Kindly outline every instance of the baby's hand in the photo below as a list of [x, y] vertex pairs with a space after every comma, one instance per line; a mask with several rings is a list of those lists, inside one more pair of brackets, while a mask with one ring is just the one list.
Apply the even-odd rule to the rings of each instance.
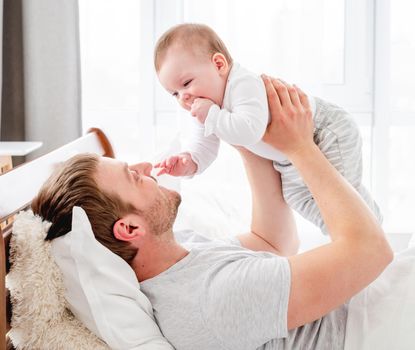
[[197, 165], [192, 159], [189, 153], [180, 153], [180, 154], [172, 156], [166, 159], [161, 162], [154, 165], [155, 168], [162, 168], [157, 174], [157, 176], [165, 174], [168, 174], [172, 176], [186, 176], [193, 175], [197, 170]]
[[210, 108], [214, 103], [214, 102], [208, 99], [202, 98], [197, 98], [193, 101], [190, 112], [192, 116], [196, 117], [196, 118], [200, 123], [204, 124], [208, 114]]

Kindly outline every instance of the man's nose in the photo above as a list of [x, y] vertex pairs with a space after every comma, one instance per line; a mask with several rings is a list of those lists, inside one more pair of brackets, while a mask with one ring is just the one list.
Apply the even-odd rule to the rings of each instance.
[[144, 175], [149, 176], [151, 173], [153, 167], [151, 163], [147, 162], [144, 162], [143, 164], [142, 171]]
[[136, 164], [130, 167], [132, 168], [132, 169], [143, 175], [148, 176], [151, 174], [152, 168], [153, 167], [151, 163], [147, 162], [144, 162]]

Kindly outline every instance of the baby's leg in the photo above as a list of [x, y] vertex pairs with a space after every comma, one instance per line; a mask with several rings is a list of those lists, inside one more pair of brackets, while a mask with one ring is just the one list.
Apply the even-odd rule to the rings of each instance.
[[[348, 113], [339, 107], [316, 98], [316, 107], [314, 140], [329, 161], [352, 185], [361, 195], [381, 223], [382, 217], [379, 208], [365, 187], [361, 184], [362, 176], [362, 139], [358, 128], [356, 124]], [[307, 219], [321, 228], [323, 232], [328, 233], [321, 217], [320, 212], [311, 194], [296, 169], [288, 162], [282, 163], [274, 162], [274, 166], [281, 174], [281, 178], [284, 198], [289, 205]]]

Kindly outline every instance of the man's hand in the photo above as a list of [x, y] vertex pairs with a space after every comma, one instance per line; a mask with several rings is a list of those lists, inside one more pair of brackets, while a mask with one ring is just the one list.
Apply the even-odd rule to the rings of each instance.
[[177, 155], [172, 156], [166, 159], [161, 162], [154, 165], [155, 168], [162, 168], [157, 174], [157, 176], [165, 174], [168, 174], [172, 176], [189, 176], [194, 174], [197, 170], [197, 165], [192, 159], [190, 154], [186, 152], [187, 153], [181, 153]]
[[263, 141], [276, 148], [288, 156], [297, 152], [305, 147], [309, 147], [313, 142], [313, 125], [312, 114], [308, 99], [305, 93], [295, 86], [290, 85], [277, 79], [271, 78], [263, 75], [262, 78], [264, 82], [267, 94], [270, 113], [271, 115], [271, 122], [268, 126], [264, 135]]
[[190, 112], [192, 116], [196, 117], [196, 118], [200, 123], [204, 124], [208, 114], [210, 108], [214, 103], [214, 102], [208, 99], [202, 98], [196, 98], [193, 102]]

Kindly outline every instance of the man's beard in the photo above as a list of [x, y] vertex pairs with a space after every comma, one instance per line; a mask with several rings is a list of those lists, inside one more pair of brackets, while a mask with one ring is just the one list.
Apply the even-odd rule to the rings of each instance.
[[181, 197], [179, 193], [163, 188], [162, 189], [162, 195], [156, 199], [155, 203], [142, 214], [149, 226], [149, 228], [153, 235], [158, 236], [172, 229], [174, 222], [176, 218], [179, 206], [181, 202]]

